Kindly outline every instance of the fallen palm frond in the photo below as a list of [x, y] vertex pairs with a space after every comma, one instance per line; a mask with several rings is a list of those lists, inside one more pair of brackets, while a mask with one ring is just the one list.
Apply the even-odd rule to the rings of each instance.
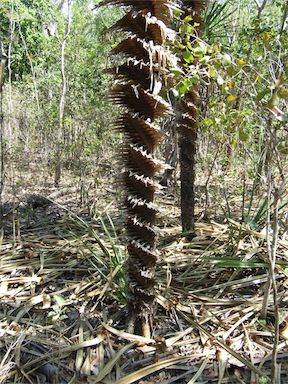
[[184, 356], [180, 356], [176, 357], [160, 361], [143, 368], [126, 376], [125, 375], [122, 379], [118, 380], [118, 384], [130, 384], [135, 382], [158, 371], [166, 368], [176, 363], [180, 363], [185, 362], [191, 357], [187, 356], [183, 357]]
[[[123, 261], [115, 224], [111, 219], [112, 204], [102, 209], [103, 215], [96, 211], [88, 217], [79, 212], [74, 214], [56, 205], [61, 212], [57, 221], [44, 229], [42, 225], [23, 233], [13, 244], [8, 237], [3, 238], [1, 249], [1, 282], [0, 286], [1, 300], [0, 331], [2, 380], [20, 382], [86, 382], [137, 382], [150, 383], [159, 380], [164, 383], [222, 380], [223, 383], [250, 382], [253, 378], [269, 376], [273, 347], [274, 332], [273, 297], [269, 294], [267, 304], [267, 320], [261, 319], [261, 309], [267, 280], [266, 265], [266, 240], [262, 233], [243, 223], [230, 219], [228, 223], [196, 223], [197, 237], [190, 241], [180, 237], [179, 213], [167, 203], [167, 209], [162, 212], [161, 220], [163, 236], [160, 240], [161, 259], [157, 279], [159, 283], [156, 288], [158, 309], [155, 319], [156, 326], [150, 339], [125, 332], [121, 329], [123, 322], [121, 269]], [[284, 367], [288, 352], [287, 341], [287, 303], [288, 297], [286, 293], [288, 243], [283, 235], [279, 240], [276, 263], [280, 322], [280, 341], [277, 351], [277, 359]], [[287, 377], [284, 368], [281, 372], [281, 379], [284, 383]]]

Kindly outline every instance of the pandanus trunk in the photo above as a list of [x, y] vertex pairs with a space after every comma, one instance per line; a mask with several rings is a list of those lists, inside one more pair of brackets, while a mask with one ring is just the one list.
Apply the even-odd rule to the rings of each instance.
[[128, 37], [115, 48], [111, 53], [126, 59], [116, 68], [110, 70], [113, 74], [116, 80], [112, 93], [112, 98], [115, 103], [125, 107], [125, 111], [118, 121], [117, 126], [125, 135], [126, 139], [124, 149], [122, 154], [125, 166], [124, 183], [127, 193], [125, 204], [127, 208], [127, 223], [128, 247], [129, 259], [127, 265], [129, 281], [129, 313], [136, 330], [148, 335], [147, 331], [154, 300], [154, 284], [157, 255], [155, 247], [155, 238], [156, 234], [155, 221], [157, 209], [154, 203], [154, 194], [158, 187], [154, 179], [154, 174], [160, 169], [160, 162], [155, 159], [154, 152], [161, 139], [161, 135], [153, 122], [165, 113], [169, 111], [170, 107], [159, 95], [163, 82], [163, 78], [167, 76], [166, 64], [168, 57], [167, 53], [163, 47], [168, 31], [165, 25], [170, 18], [170, 10], [165, 0], [104, 0], [104, 4], [115, 4], [129, 7], [126, 15], [110, 29], [128, 32]]
[[[180, 101], [178, 107], [179, 112], [178, 129], [179, 137], [178, 142], [179, 148], [180, 170], [181, 194], [181, 212], [182, 228], [183, 232], [193, 233], [195, 225], [195, 168], [196, 146], [198, 123], [198, 110], [199, 102], [198, 85], [194, 85], [193, 89], [188, 92]], [[183, 20], [187, 15], [192, 15], [193, 17], [191, 24], [194, 28], [196, 35], [200, 34], [202, 25], [201, 12], [204, 6], [204, 0], [182, 0]]]

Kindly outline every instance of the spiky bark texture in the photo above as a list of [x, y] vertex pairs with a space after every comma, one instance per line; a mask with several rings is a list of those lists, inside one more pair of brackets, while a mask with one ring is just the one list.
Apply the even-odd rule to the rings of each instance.
[[[196, 146], [198, 124], [197, 120], [199, 101], [198, 87], [196, 84], [193, 89], [186, 94], [179, 103], [178, 108], [181, 113], [178, 122], [178, 126], [179, 138], [178, 143], [179, 147], [180, 167], [181, 195], [181, 212], [182, 228], [183, 232], [194, 232], [195, 212], [195, 168]], [[200, 24], [195, 28], [196, 34], [200, 35], [202, 28], [202, 23], [201, 12], [204, 7], [205, 0], [182, 0], [183, 19], [189, 15], [193, 15], [192, 26], [195, 23]]]
[[170, 10], [166, 0], [104, 0], [104, 4], [110, 4], [128, 6], [128, 13], [110, 29], [115, 30], [120, 30], [128, 32], [128, 37], [123, 41], [111, 52], [115, 55], [119, 54], [122, 59], [120, 66], [110, 70], [116, 80], [111, 97], [115, 103], [125, 107], [126, 111], [120, 118], [116, 125], [124, 132], [126, 139], [125, 149], [122, 154], [126, 168], [124, 178], [127, 194], [125, 203], [128, 213], [126, 229], [129, 238], [128, 243], [129, 259], [127, 265], [129, 281], [129, 307], [131, 316], [141, 321], [147, 322], [152, 309], [154, 298], [154, 279], [157, 254], [155, 247], [155, 241], [156, 231], [155, 227], [156, 207], [153, 201], [157, 185], [154, 180], [154, 176], [160, 167], [160, 162], [155, 159], [153, 154], [161, 139], [161, 134], [153, 123], [158, 118], [170, 110], [170, 106], [159, 96], [163, 81], [167, 75], [166, 63], [168, 59], [168, 55], [163, 46], [166, 39], [168, 30], [166, 24], [170, 18]]

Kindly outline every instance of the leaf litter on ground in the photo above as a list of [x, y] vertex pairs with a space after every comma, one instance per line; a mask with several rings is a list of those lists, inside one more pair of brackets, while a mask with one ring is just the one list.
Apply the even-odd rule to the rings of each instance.
[[[74, 214], [63, 201], [53, 203], [57, 213], [52, 222], [45, 225], [40, 221], [29, 228], [21, 223], [18, 234], [11, 232], [1, 238], [0, 281], [1, 310], [0, 314], [1, 382], [46, 383], [168, 383], [228, 383], [269, 382], [274, 335], [274, 321], [272, 292], [268, 297], [267, 319], [261, 319], [261, 308], [268, 278], [266, 242], [263, 232], [230, 218], [227, 223], [199, 221], [196, 225], [197, 237], [189, 241], [182, 237], [179, 222], [175, 217], [179, 217], [175, 202], [162, 198], [161, 206], [166, 206], [159, 221], [163, 234], [159, 240], [160, 257], [157, 274], [157, 305], [152, 339], [146, 340], [140, 336], [126, 333], [121, 320], [125, 311], [125, 274], [123, 267], [126, 257], [122, 231], [117, 231], [123, 224], [113, 203], [105, 204], [97, 202], [97, 212], [92, 214], [84, 207], [75, 209]], [[284, 236], [279, 242], [277, 265], [278, 302], [281, 313], [281, 337], [277, 354], [283, 380], [287, 380], [287, 358], [288, 354], [287, 335], [287, 241]]]

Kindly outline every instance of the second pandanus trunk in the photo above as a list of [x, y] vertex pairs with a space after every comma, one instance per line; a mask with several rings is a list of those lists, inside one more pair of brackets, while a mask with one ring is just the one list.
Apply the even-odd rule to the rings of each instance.
[[[179, 136], [178, 143], [179, 147], [180, 167], [181, 195], [181, 211], [182, 229], [184, 233], [189, 233], [193, 235], [195, 228], [195, 168], [196, 146], [198, 123], [198, 112], [199, 102], [198, 85], [194, 85], [193, 89], [188, 91], [178, 104], [179, 117], [178, 122], [178, 130]], [[194, 43], [200, 34], [202, 29], [202, 23], [201, 12], [204, 7], [204, 0], [182, 0], [183, 19], [190, 15], [192, 15], [191, 25], [193, 26], [195, 33]], [[188, 67], [186, 73], [188, 76]]]
[[154, 175], [160, 168], [160, 162], [155, 159], [154, 152], [161, 139], [161, 135], [154, 124], [155, 120], [171, 110], [169, 106], [159, 95], [164, 80], [167, 76], [166, 64], [169, 56], [163, 47], [168, 31], [166, 24], [170, 19], [170, 10], [165, 0], [146, 0], [140, 1], [126, 0], [105, 0], [105, 4], [128, 6], [127, 14], [110, 29], [128, 32], [127, 38], [123, 41], [111, 52], [115, 55], [120, 55], [121, 63], [115, 68], [110, 70], [113, 74], [116, 81], [112, 93], [112, 100], [123, 107], [125, 111], [117, 122], [117, 126], [125, 135], [126, 140], [122, 154], [125, 166], [124, 181], [126, 192], [127, 221], [126, 226], [128, 238], [128, 247], [129, 258], [127, 264], [127, 269], [129, 280], [129, 297], [128, 302], [131, 330], [136, 327], [137, 331], [149, 336], [149, 322], [153, 307], [154, 299], [155, 268], [157, 259], [155, 244], [156, 231], [155, 222], [157, 209], [154, 203], [154, 195], [157, 188], [157, 184], [154, 179]]

